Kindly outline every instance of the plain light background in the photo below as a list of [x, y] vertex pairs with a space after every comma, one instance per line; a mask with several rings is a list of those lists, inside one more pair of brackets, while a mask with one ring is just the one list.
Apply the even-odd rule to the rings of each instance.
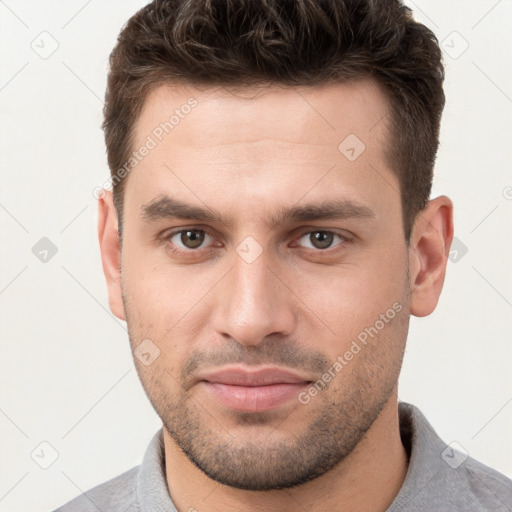
[[[68, 0], [54, 1], [0, 0], [0, 148], [1, 170], [0, 200], [1, 246], [0, 285], [0, 334], [2, 353], [0, 360], [0, 511], [49, 511], [88, 489], [140, 463], [148, 442], [161, 424], [142, 390], [132, 362], [125, 325], [110, 314], [96, 234], [96, 201], [91, 192], [109, 177], [101, 126], [108, 56], [124, 22], [147, 2], [140, 0]], [[417, 404], [446, 443], [456, 442], [473, 457], [512, 477], [512, 267], [512, 175], [510, 168], [512, 157], [512, 0], [419, 0], [406, 2], [413, 8], [417, 19], [433, 29], [445, 52], [447, 105], [444, 114], [433, 196], [446, 193], [455, 203], [456, 240], [439, 306], [431, 317], [412, 320], [399, 391], [400, 399]], [[32, 248], [46, 236], [58, 251], [43, 263]]]

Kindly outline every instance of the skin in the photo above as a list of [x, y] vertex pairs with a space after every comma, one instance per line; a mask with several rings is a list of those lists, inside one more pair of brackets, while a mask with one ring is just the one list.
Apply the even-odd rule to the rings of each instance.
[[[376, 82], [366, 80], [350, 83], [294, 89], [275, 86], [234, 92], [223, 88], [159, 87], [148, 98], [136, 124], [134, 146], [140, 147], [155, 127], [193, 96], [199, 103], [129, 174], [125, 192], [122, 251], [118, 236], [118, 219], [109, 191], [99, 201], [99, 240], [112, 313], [127, 322], [132, 350], [148, 337], [161, 353], [148, 367], [134, 358], [142, 384], [163, 423], [168, 490], [178, 510], [295, 511], [299, 504], [309, 511], [332, 510], [385, 511], [396, 496], [406, 475], [408, 460], [398, 432], [397, 385], [411, 315], [427, 316], [435, 309], [442, 288], [453, 231], [453, 204], [445, 195], [431, 200], [415, 220], [409, 246], [404, 239], [398, 181], [385, 159], [384, 149], [388, 143], [387, 100]], [[365, 329], [371, 326], [396, 303], [402, 308], [306, 405], [294, 398], [272, 410], [259, 413], [242, 413], [221, 405], [197, 379], [201, 372], [234, 363], [262, 367], [272, 365], [291, 368], [313, 382], [323, 375]], [[345, 198], [367, 206], [374, 214], [370, 217], [270, 222], [280, 209]], [[172, 217], [145, 219], [140, 210], [165, 194], [188, 204], [217, 211], [224, 221], [197, 221]], [[173, 229], [206, 230], [211, 234], [198, 249], [185, 249], [181, 235], [165, 238]], [[350, 162], [337, 147], [352, 132], [367, 146], [357, 159]], [[248, 235], [258, 243], [262, 253], [249, 264], [236, 250]], [[315, 247], [309, 233], [335, 232], [330, 248]]]

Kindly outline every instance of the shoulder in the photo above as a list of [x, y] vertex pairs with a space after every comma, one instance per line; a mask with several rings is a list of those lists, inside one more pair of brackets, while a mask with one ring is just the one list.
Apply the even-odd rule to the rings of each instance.
[[140, 467], [141, 466], [137, 466], [83, 493], [57, 509], [53, 512], [98, 512], [98, 510], [106, 512], [112, 510], [119, 512], [130, 511], [130, 512], [138, 510], [138, 506], [136, 493], [137, 485], [137, 479]]
[[[458, 468], [463, 470], [463, 477], [467, 486], [467, 491], [473, 499], [473, 502], [476, 510], [494, 511], [509, 511], [512, 507], [512, 481], [504, 475], [495, 470], [472, 458], [468, 457], [468, 459]], [[481, 508], [476, 508], [478, 504]]]
[[409, 454], [409, 465], [406, 477], [401, 489], [387, 512], [398, 512], [428, 510], [432, 512], [497, 512], [512, 511], [512, 481], [504, 475], [469, 456], [467, 452], [458, 451], [453, 444], [448, 445], [440, 438], [422, 413], [417, 407], [401, 402], [399, 406], [400, 424], [402, 441]]

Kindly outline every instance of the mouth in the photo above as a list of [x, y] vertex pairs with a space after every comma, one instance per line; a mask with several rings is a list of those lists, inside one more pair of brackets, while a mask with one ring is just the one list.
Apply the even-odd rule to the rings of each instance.
[[246, 367], [230, 367], [200, 375], [199, 382], [208, 394], [218, 403], [231, 410], [239, 412], [262, 412], [275, 409], [296, 398], [300, 392], [312, 382], [308, 377], [284, 368], [262, 368], [255, 370], [250, 370]]

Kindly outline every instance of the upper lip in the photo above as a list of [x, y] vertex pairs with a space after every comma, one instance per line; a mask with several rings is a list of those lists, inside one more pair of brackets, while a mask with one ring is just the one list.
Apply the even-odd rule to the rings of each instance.
[[283, 383], [306, 383], [311, 382], [308, 378], [288, 369], [273, 367], [269, 367], [254, 369], [249, 369], [245, 367], [236, 366], [238, 367], [227, 367], [225, 368], [203, 373], [199, 376], [198, 380], [231, 385], [246, 386], [260, 386]]

